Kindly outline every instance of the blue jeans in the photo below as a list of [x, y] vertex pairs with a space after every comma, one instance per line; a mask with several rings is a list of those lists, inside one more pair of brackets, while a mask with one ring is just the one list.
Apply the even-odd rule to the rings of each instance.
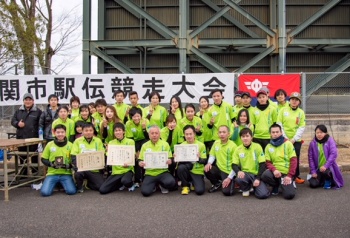
[[41, 195], [44, 196], [48, 196], [52, 195], [54, 187], [59, 183], [61, 183], [61, 184], [65, 190], [66, 194], [71, 195], [75, 194], [76, 192], [76, 187], [74, 183], [73, 179], [71, 175], [50, 175], [46, 177], [41, 188]]

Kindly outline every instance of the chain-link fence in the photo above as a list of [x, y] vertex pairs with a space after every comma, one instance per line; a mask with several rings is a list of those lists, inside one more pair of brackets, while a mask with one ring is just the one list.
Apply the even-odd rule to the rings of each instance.
[[305, 90], [302, 91], [307, 95], [303, 95], [305, 102], [305, 110], [307, 114], [350, 114], [350, 72], [335, 73], [334, 72], [330, 73], [305, 73], [303, 78], [305, 78]]

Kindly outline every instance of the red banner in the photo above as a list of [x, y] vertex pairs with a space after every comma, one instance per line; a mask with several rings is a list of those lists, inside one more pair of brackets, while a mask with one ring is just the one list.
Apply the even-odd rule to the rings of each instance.
[[245, 91], [250, 93], [252, 97], [256, 97], [256, 93], [258, 92], [261, 87], [267, 87], [270, 92], [270, 97], [274, 96], [276, 90], [280, 89], [284, 89], [289, 96], [293, 92], [300, 92], [300, 74], [295, 74], [273, 75], [255, 75], [243, 74], [239, 76], [239, 91]]

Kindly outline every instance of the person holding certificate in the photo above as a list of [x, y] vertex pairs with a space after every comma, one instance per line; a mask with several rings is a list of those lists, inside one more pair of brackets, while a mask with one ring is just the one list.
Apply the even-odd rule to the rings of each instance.
[[[106, 194], [117, 190], [123, 188], [123, 186], [128, 188], [132, 187], [133, 183], [134, 167], [131, 165], [124, 163], [124, 166], [116, 165], [112, 165], [112, 174], [105, 181], [101, 186], [99, 190], [101, 194]], [[124, 145], [135, 146], [135, 142], [131, 139], [125, 138], [125, 126], [121, 122], [117, 122], [114, 126], [114, 133], [115, 139], [109, 142], [108, 147], [112, 145], [116, 145], [120, 146]], [[134, 161], [134, 158], [131, 159]], [[116, 155], [119, 156], [121, 155]]]
[[[209, 193], [212, 193], [220, 189], [222, 185], [221, 183], [229, 174], [231, 170], [233, 153], [237, 147], [233, 141], [229, 140], [230, 134], [229, 128], [225, 125], [221, 125], [218, 130], [219, 137], [220, 139], [215, 141], [210, 151], [208, 163], [205, 167], [205, 175], [210, 181], [213, 186], [209, 189]], [[229, 196], [233, 195], [234, 191], [234, 183], [230, 183], [229, 186], [222, 188], [223, 195]], [[213, 163], [216, 162], [216, 164]]]
[[[193, 182], [194, 190], [197, 195], [201, 195], [205, 192], [204, 173], [204, 166], [207, 161], [206, 148], [204, 144], [196, 139], [196, 128], [192, 125], [186, 125], [183, 130], [186, 141], [181, 144], [181, 146], [176, 146], [174, 155], [175, 161], [182, 161], [178, 163], [177, 175], [181, 182], [182, 190], [181, 194], [186, 195], [190, 193], [190, 183]], [[196, 147], [188, 147], [188, 145], [196, 145]], [[185, 145], [189, 148], [186, 151], [186, 147], [180, 147]], [[194, 158], [197, 161], [193, 161]]]
[[99, 190], [104, 181], [104, 177], [100, 170], [96, 170], [84, 171], [78, 172], [79, 168], [77, 166], [77, 155], [84, 153], [92, 152], [97, 151], [105, 151], [102, 141], [98, 138], [94, 136], [94, 125], [91, 123], [87, 123], [83, 125], [83, 133], [82, 131], [83, 136], [75, 140], [72, 147], [71, 153], [72, 165], [75, 172], [74, 176], [77, 186], [78, 192], [83, 193], [83, 183], [84, 179], [87, 179], [87, 185], [89, 189], [95, 190]]
[[146, 197], [151, 195], [155, 191], [157, 183], [158, 185], [159, 183], [162, 193], [168, 193], [168, 189], [175, 189], [176, 183], [174, 177], [169, 173], [168, 169], [168, 165], [172, 164], [172, 153], [169, 145], [167, 142], [160, 139], [160, 128], [157, 126], [152, 126], [149, 130], [150, 141], [147, 142], [142, 146], [138, 162], [140, 167], [145, 168], [145, 177], [143, 183], [141, 187], [141, 191], [142, 195]]
[[41, 161], [48, 167], [47, 174], [40, 191], [42, 196], [51, 196], [53, 192], [54, 188], [57, 184], [61, 184], [68, 195], [72, 195], [76, 193], [76, 188], [74, 182], [72, 178], [71, 166], [70, 151], [72, 147], [72, 143], [67, 140], [66, 135], [66, 127], [60, 124], [54, 127], [55, 136], [54, 140], [50, 142], [46, 145], [42, 155]]

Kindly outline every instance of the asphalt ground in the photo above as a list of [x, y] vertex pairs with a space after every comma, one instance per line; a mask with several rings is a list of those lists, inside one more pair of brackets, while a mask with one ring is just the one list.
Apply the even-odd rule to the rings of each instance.
[[[41, 197], [39, 191], [33, 190], [29, 187], [18, 188], [10, 191], [10, 202], [0, 201], [0, 237], [166, 237], [330, 237], [349, 237], [350, 225], [349, 204], [350, 190], [350, 173], [345, 173], [345, 187], [339, 190], [310, 189], [307, 184], [298, 185], [296, 197], [292, 200], [284, 200], [281, 195], [271, 197], [265, 200], [259, 200], [252, 195], [248, 197], [243, 197], [238, 193], [231, 197], [226, 197], [220, 192], [198, 196], [192, 192], [188, 195], [181, 195], [180, 190], [162, 194], [158, 191], [148, 198], [142, 196], [139, 189], [133, 192], [119, 191], [105, 195], [101, 195], [95, 191], [89, 191], [71, 196], [66, 195], [62, 192], [56, 192], [50, 197]], [[211, 184], [207, 183], [207, 189]]]

